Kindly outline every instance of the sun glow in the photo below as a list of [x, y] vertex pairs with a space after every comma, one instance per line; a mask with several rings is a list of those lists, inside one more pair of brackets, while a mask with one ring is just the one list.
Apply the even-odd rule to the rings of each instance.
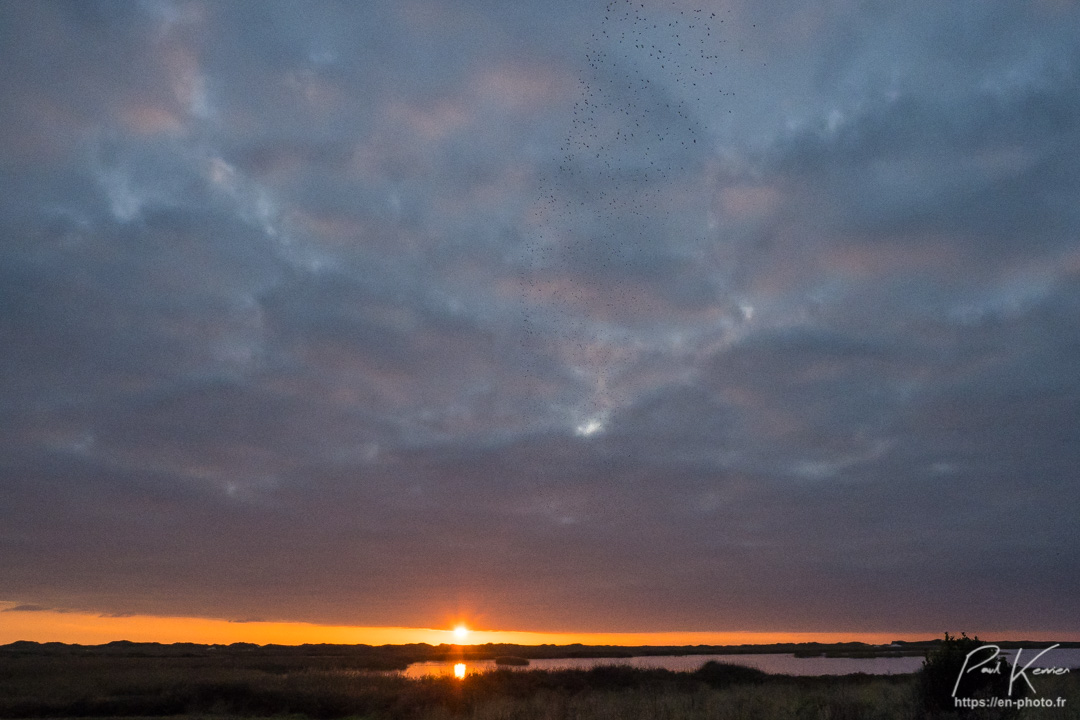
[[603, 430], [604, 426], [603, 421], [593, 418], [595, 419], [590, 419], [578, 425], [575, 430], [576, 434], [581, 437], [589, 437], [594, 435]]
[[453, 631], [454, 636], [457, 641], [462, 642], [466, 640], [469, 636], [470, 632], [466, 626], [462, 624], [455, 627]]
[[[26, 609], [15, 602], [0, 600], [0, 645], [21, 640], [89, 644], [107, 643], [121, 638], [135, 642], [224, 644], [237, 643], [296, 645], [310, 643], [383, 645], [390, 644], [424, 643], [436, 646], [458, 638], [456, 628], [374, 627], [320, 625], [301, 622], [235, 622], [219, 619], [140, 615], [108, 616], [71, 610]], [[589, 645], [727, 645], [814, 642], [826, 643], [843, 642], [889, 643], [895, 640], [916, 641], [934, 639], [934, 631], [834, 632], [773, 631], [657, 632], [580, 632], [576, 633], [497, 630], [474, 630], [466, 628], [469, 643], [504, 643], [528, 645], [579, 643]], [[1033, 641], [1080, 641], [1080, 635], [1073, 631], [1021, 631], [1004, 630], [992, 633], [1000, 637], [1020, 637]]]

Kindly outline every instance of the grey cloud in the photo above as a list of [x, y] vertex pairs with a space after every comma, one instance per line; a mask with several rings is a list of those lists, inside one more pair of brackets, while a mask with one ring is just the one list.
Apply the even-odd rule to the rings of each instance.
[[[0, 256], [0, 573], [16, 606], [427, 627], [465, 610], [490, 627], [549, 629], [939, 630], [943, 626], [1074, 631], [1077, 367], [1076, 173], [1069, 162], [1077, 137], [1075, 10], [1042, 4], [932, 6], [725, 3], [714, 49], [715, 79], [697, 95], [608, 37], [602, 8], [467, 3], [202, 5], [3, 5], [4, 112]], [[646, 137], [623, 140], [626, 117], [640, 120]], [[673, 20], [680, 9], [653, 4], [643, 14]], [[43, 36], [63, 38], [45, 54], [32, 51]], [[653, 87], [614, 93], [626, 77]], [[607, 103], [583, 113], [589, 91]]]
[[33, 612], [50, 611], [54, 609], [43, 606], [34, 604], [20, 604], [2, 609], [0, 612]]

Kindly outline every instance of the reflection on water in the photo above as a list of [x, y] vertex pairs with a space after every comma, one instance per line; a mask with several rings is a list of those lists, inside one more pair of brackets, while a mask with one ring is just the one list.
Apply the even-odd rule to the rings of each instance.
[[[911, 673], [919, 670], [924, 659], [920, 656], [864, 658], [831, 658], [821, 657], [797, 658], [790, 654], [742, 654], [738, 655], [701, 655], [610, 658], [533, 659], [528, 666], [518, 667], [497, 666], [493, 660], [430, 662], [412, 663], [402, 674], [409, 677], [450, 676], [461, 678], [468, 674], [503, 669], [518, 671], [568, 669], [587, 669], [600, 665], [625, 665], [641, 668], [659, 668], [677, 671], [694, 671], [707, 661], [712, 660], [757, 668], [770, 673], [794, 675], [896, 674]], [[1057, 648], [1045, 654], [1033, 666], [1080, 667], [1080, 649], [1067, 649]], [[1023, 665], [1042, 648], [1033, 646], [1032, 650], [1024, 650]], [[1014, 658], [1015, 651], [1005, 650], [1003, 654]]]
[[587, 669], [601, 665], [626, 665], [639, 668], [657, 668], [687, 672], [696, 670], [709, 660], [713, 660], [758, 668], [767, 672], [797, 675], [815, 675], [846, 674], [860, 672], [871, 674], [892, 674], [915, 672], [921, 665], [922, 657], [862, 659], [834, 658], [797, 658], [789, 654], [764, 654], [760, 655], [712, 655], [658, 656], [623, 658], [591, 658], [533, 659], [524, 667], [497, 666], [493, 660], [479, 660], [466, 662], [440, 661], [412, 663], [402, 674], [409, 677], [449, 676], [464, 677], [464, 675], [509, 668], [515, 671], [575, 669]]

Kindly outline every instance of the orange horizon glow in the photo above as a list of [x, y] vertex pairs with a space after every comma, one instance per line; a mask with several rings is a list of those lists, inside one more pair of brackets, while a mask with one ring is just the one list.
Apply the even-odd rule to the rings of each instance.
[[[940, 638], [944, 632], [812, 632], [787, 631], [765, 632], [741, 631], [694, 632], [542, 632], [471, 629], [460, 623], [450, 629], [336, 626], [299, 622], [238, 622], [219, 619], [138, 615], [115, 617], [83, 612], [37, 611], [15, 611], [16, 603], [0, 603], [0, 644], [7, 644], [18, 640], [93, 645], [119, 640], [138, 642], [217, 644], [237, 643], [296, 645], [309, 643], [386, 645], [415, 643], [468, 645], [498, 643], [525, 645], [570, 644], [631, 646], [730, 645], [817, 642], [823, 643], [850, 642], [885, 644], [895, 640], [916, 641]], [[1000, 640], [1079, 641], [1077, 632], [1027, 631], [976, 632], [959, 627], [970, 635]]]

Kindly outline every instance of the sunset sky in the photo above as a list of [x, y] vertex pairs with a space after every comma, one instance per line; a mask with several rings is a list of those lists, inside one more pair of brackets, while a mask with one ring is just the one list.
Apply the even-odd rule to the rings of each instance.
[[255, 638], [294, 642], [400, 642], [441, 637], [457, 624], [534, 639], [672, 640], [933, 637], [947, 631], [1080, 640], [1080, 4], [1069, 0], [768, 0], [241, 2], [0, 2], [0, 641]]

